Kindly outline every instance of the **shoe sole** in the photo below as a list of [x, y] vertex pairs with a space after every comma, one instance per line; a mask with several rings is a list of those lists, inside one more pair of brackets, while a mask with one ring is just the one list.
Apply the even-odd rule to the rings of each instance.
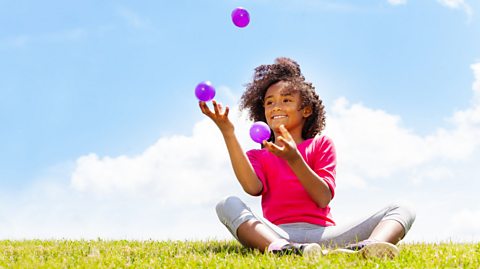
[[357, 251], [346, 249], [341, 248], [332, 250], [328, 252], [328, 255], [336, 255], [340, 254], [353, 255], [359, 255], [367, 259], [371, 258], [375, 258], [392, 259], [398, 256], [399, 252], [398, 248], [394, 245], [390, 243], [386, 242], [375, 242], [367, 245], [363, 248], [361, 250]]
[[398, 256], [399, 252], [398, 248], [394, 245], [390, 243], [386, 242], [377, 242], [369, 244], [359, 251], [365, 258], [377, 258], [392, 259]]
[[319, 244], [313, 243], [311, 244], [310, 244], [303, 249], [303, 256], [308, 257], [313, 257], [317, 256], [324, 255], [324, 253], [322, 249]]

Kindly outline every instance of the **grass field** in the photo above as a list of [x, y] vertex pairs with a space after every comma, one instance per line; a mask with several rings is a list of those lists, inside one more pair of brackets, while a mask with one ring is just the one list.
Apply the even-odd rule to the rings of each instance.
[[311, 258], [306, 258], [298, 256], [285, 256], [279, 257], [269, 254], [264, 254], [244, 248], [234, 241], [112, 241], [105, 241], [101, 240], [87, 241], [52, 240], [53, 241], [31, 240], [27, 241], [0, 241], [0, 268], [416, 268], [480, 268], [480, 243], [471, 243], [467, 244], [449, 243], [427, 244], [420, 243], [408, 244], [400, 244], [400, 255], [392, 260], [371, 259], [367, 260], [360, 257], [340, 255]]

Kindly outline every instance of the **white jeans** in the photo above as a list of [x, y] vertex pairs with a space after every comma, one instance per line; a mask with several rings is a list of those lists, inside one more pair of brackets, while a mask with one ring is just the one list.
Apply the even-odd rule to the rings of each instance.
[[375, 227], [383, 220], [394, 220], [400, 223], [404, 228], [406, 234], [411, 227], [415, 219], [415, 213], [410, 209], [404, 206], [396, 205], [390, 205], [370, 216], [359, 220], [347, 225], [323, 227], [323, 226], [306, 223], [295, 223], [275, 225], [262, 217], [258, 216], [252, 212], [250, 208], [237, 197], [230, 196], [225, 198], [217, 204], [216, 209], [217, 214], [220, 220], [238, 241], [236, 232], [239, 226], [243, 223], [252, 219], [260, 221], [281, 237], [296, 243], [317, 243], [328, 246], [342, 246], [351, 243], [353, 243], [367, 239], [371, 234]]

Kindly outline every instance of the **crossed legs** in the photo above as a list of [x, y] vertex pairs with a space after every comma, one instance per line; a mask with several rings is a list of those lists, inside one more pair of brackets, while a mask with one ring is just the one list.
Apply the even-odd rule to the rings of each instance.
[[[340, 227], [318, 227], [318, 234], [313, 233], [306, 241], [297, 243], [324, 243], [327, 245], [335, 244], [339, 246], [343, 244], [353, 243], [357, 241], [368, 239], [396, 244], [403, 238], [413, 222], [415, 217], [413, 213], [399, 206], [390, 206], [378, 212], [364, 221], [351, 227], [336, 229]], [[283, 230], [264, 219], [256, 216], [253, 213], [238, 197], [230, 196], [218, 203], [216, 208], [218, 217], [221, 221], [229, 230], [236, 239], [246, 247], [254, 248], [264, 252], [272, 242], [281, 239], [290, 239], [289, 234], [297, 232], [282, 226]], [[324, 232], [331, 228], [331, 233]]]

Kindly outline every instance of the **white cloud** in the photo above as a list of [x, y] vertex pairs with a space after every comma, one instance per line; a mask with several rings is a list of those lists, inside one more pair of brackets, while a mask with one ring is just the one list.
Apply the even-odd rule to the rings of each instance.
[[[389, 114], [383, 111], [370, 109], [360, 104], [356, 104], [350, 105], [346, 99], [343, 98], [336, 101], [332, 109], [328, 119], [326, 132], [334, 138], [339, 154], [339, 167], [358, 177], [373, 178], [385, 177], [397, 171], [420, 164], [429, 158], [430, 153], [426, 150], [426, 146], [422, 139], [414, 134], [409, 130], [404, 129], [400, 125], [400, 118]], [[412, 156], [410, 151], [414, 149], [419, 153]], [[376, 165], [373, 170], [372, 164]]]
[[462, 231], [463, 237], [467, 237], [473, 233], [480, 231], [480, 210], [474, 210], [467, 208], [465, 208], [454, 214], [451, 220], [451, 225], [455, 231]]
[[[230, 238], [228, 232], [218, 221], [214, 211], [215, 202], [227, 195], [240, 195], [255, 210], [259, 212], [259, 198], [245, 196], [234, 177], [222, 137], [214, 124], [207, 117], [194, 125], [192, 135], [161, 137], [158, 141], [137, 156], [99, 156], [94, 153], [79, 157], [70, 169], [59, 169], [64, 172], [51, 172], [28, 191], [12, 195], [0, 195], [0, 238], [139, 238], [143, 239]], [[480, 62], [471, 66], [476, 78], [473, 84], [474, 96], [471, 107], [454, 113], [449, 120], [450, 128], [441, 128], [426, 137], [404, 127], [400, 117], [359, 104], [350, 104], [346, 98], [336, 100], [329, 111], [326, 134], [335, 140], [338, 155], [337, 194], [332, 204], [334, 217], [341, 222], [373, 212], [391, 202], [397, 201], [412, 205], [417, 211], [417, 221], [406, 239], [415, 241], [450, 240], [479, 240], [478, 217], [480, 211], [474, 197], [480, 183], [474, 179], [478, 176], [477, 164], [480, 159], [480, 101]], [[244, 150], [257, 146], [248, 137], [249, 122], [233, 107], [231, 117]], [[446, 230], [439, 222], [448, 226]], [[70, 182], [64, 182], [70, 176]]]
[[463, 0], [438, 0], [442, 5], [448, 7], [448, 8], [457, 9], [463, 10], [467, 15], [469, 19], [471, 19], [473, 15], [473, 10], [471, 6], [466, 2]]
[[[79, 157], [73, 165], [67, 164], [51, 169], [29, 189], [14, 195], [0, 194], [0, 238], [22, 239], [27, 238], [81, 238], [172, 239], [203, 239], [211, 237], [227, 238], [229, 234], [217, 220], [215, 213], [215, 203], [225, 196], [231, 194], [241, 196], [248, 201], [259, 200], [245, 195], [235, 180], [223, 139], [218, 129], [210, 119], [206, 118], [194, 125], [192, 136], [173, 136], [163, 137], [137, 156], [100, 157], [94, 153]], [[230, 117], [235, 124], [240, 141], [246, 148], [259, 147], [247, 137], [250, 122], [233, 107]], [[70, 176], [70, 182], [64, 182]]]
[[125, 20], [130, 27], [137, 28], [137, 29], [142, 28], [148, 27], [151, 25], [150, 24], [147, 19], [143, 18], [138, 14], [132, 10], [128, 8], [123, 7], [119, 7], [117, 11], [118, 15]]
[[[211, 120], [206, 118], [194, 125], [192, 136], [178, 136], [162, 137], [153, 145], [137, 156], [100, 157], [93, 153], [78, 158], [71, 179], [71, 186], [75, 189], [82, 192], [91, 192], [99, 195], [117, 193], [132, 195], [136, 193], [149, 193], [158, 197], [166, 203], [177, 204], [197, 204], [219, 199], [218, 194], [223, 193], [235, 184], [228, 154], [223, 142], [220, 132]], [[232, 108], [230, 115], [231, 119], [235, 123], [238, 137], [247, 148], [258, 147], [248, 137], [249, 123], [244, 116], [239, 114], [236, 108]]]
[[[361, 104], [349, 104], [346, 99], [340, 99], [335, 102], [328, 119], [326, 132], [333, 137], [337, 147], [338, 161], [337, 185], [339, 189], [334, 209], [338, 217], [348, 220], [352, 218], [352, 212], [365, 212], [366, 208], [376, 209], [394, 201], [412, 204], [417, 211], [417, 221], [407, 239], [415, 241], [432, 240], [480, 240], [480, 231], [464, 221], [476, 221], [479, 208], [473, 197], [480, 184], [474, 179], [478, 177], [477, 163], [480, 159], [480, 84], [480, 63], [471, 66], [475, 77], [472, 89], [474, 94], [471, 107], [455, 112], [446, 122], [450, 124], [450, 128], [440, 128], [428, 136], [420, 136], [402, 126], [401, 119], [384, 111], [371, 109]], [[449, 228], [433, 229], [441, 219], [450, 223]], [[447, 213], [465, 211], [458, 215]]]
[[[405, 129], [401, 124], [400, 118], [389, 114], [384, 111], [371, 109], [359, 104], [349, 104], [347, 100], [343, 98], [336, 101], [329, 116], [326, 132], [333, 137], [337, 147], [339, 167], [339, 175], [343, 173], [342, 177], [346, 186], [356, 186], [367, 179], [373, 180], [391, 177], [401, 171], [412, 171], [411, 179], [418, 182], [419, 177], [438, 173], [438, 169], [432, 169], [432, 164], [442, 160], [455, 161], [469, 159], [480, 144], [480, 116], [480, 106], [476, 105], [468, 109], [456, 112], [449, 122], [454, 126], [449, 129], [440, 128], [433, 134], [423, 137], [416, 134], [411, 130]], [[442, 168], [441, 173], [446, 176], [452, 173], [446, 168]], [[419, 171], [419, 169], [427, 169], [427, 171]]]
[[[448, 8], [461, 10], [466, 13], [469, 20], [473, 17], [473, 13], [474, 15], [473, 9], [466, 1], [462, 0], [437, 0], [440, 4]], [[407, 4], [407, 0], [387, 0], [389, 4], [394, 5], [392, 6], [405, 5]]]
[[339, 173], [343, 173], [345, 186], [365, 186], [366, 179], [388, 178], [398, 172], [407, 170], [411, 171], [410, 179], [416, 182], [423, 181], [419, 178], [432, 178], [432, 175], [447, 177], [453, 173], [449, 168], [435, 168], [435, 163], [441, 160], [455, 161], [468, 159], [480, 145], [480, 94], [480, 64], [471, 65], [475, 76], [475, 81], [473, 85], [474, 100], [470, 108], [456, 112], [447, 121], [453, 126], [449, 129], [439, 128], [433, 134], [423, 137], [416, 134], [412, 131], [404, 128], [399, 117], [391, 115], [384, 111], [370, 109], [361, 104], [349, 104], [345, 98], [338, 99], [334, 104], [329, 115], [326, 131], [335, 139], [339, 156]]
[[403, 5], [407, 3], [407, 0], [388, 0], [388, 3], [392, 5]]
[[438, 0], [440, 3], [450, 8], [460, 8], [467, 5], [464, 0]]

